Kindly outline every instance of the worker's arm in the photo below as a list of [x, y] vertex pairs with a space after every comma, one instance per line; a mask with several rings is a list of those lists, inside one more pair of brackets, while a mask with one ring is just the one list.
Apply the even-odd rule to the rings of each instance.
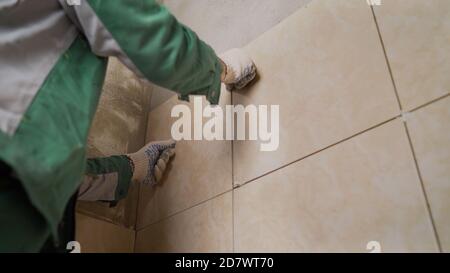
[[176, 142], [172, 140], [153, 142], [146, 145], [138, 151], [132, 154], [99, 158], [87, 159], [86, 173], [78, 191], [78, 200], [85, 201], [106, 201], [114, 203], [126, 197], [132, 181], [149, 185], [155, 185], [162, 179], [168, 163], [175, 153], [175, 148]]
[[209, 46], [200, 40], [194, 32], [177, 21], [166, 8], [160, 5], [153, 0], [86, 0], [82, 0], [81, 5], [69, 7], [74, 11], [77, 23], [88, 40], [93, 51], [99, 56], [116, 56], [127, 66], [139, 75], [160, 86], [176, 91], [183, 99], [192, 94], [205, 95], [210, 102], [214, 104], [218, 103], [220, 92], [222, 65], [215, 53]]

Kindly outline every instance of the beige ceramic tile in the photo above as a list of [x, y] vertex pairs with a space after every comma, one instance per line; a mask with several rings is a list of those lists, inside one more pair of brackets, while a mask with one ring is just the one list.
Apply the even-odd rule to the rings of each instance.
[[135, 234], [134, 230], [128, 229], [87, 216], [78, 213], [76, 219], [76, 239], [81, 245], [81, 253], [129, 253], [134, 252], [134, 246]]
[[[294, 12], [299, 8], [312, 0], [284, 0], [280, 1], [272, 0], [223, 0], [219, 1], [203, 0], [164, 0], [162, 1], [176, 17], [180, 21], [194, 30], [203, 41], [207, 42], [218, 54], [229, 49], [243, 46], [269, 29]], [[153, 93], [151, 104], [152, 110], [175, 94], [175, 93], [161, 87], [155, 86]]]
[[312, 0], [284, 0], [280, 1], [268, 0], [223, 0], [219, 1], [201, 0], [165, 0], [164, 3], [179, 20], [192, 28], [195, 32], [218, 52], [222, 52], [232, 48], [241, 47], [245, 45], [269, 29], [300, 8]]
[[395, 120], [381, 126], [252, 182], [236, 190], [234, 198], [235, 228], [235, 249], [239, 252], [257, 251], [296, 252], [367, 252], [366, 248], [368, 241], [378, 241], [381, 245], [381, 251], [388, 252], [438, 251], [425, 202], [404, 127], [401, 121]]
[[399, 110], [371, 10], [366, 1], [354, 0], [343, 1], [327, 0], [315, 0], [247, 46], [246, 50], [253, 58], [259, 70], [260, 76], [259, 82], [249, 89], [233, 94], [233, 104], [280, 105], [280, 146], [276, 152], [260, 152], [260, 143], [236, 141], [234, 145], [234, 157], [235, 183], [242, 183], [323, 148], [389, 119], [398, 114]]
[[97, 202], [77, 201], [76, 211], [104, 221], [113, 223], [117, 225], [122, 226], [126, 228], [134, 229], [136, 221], [136, 214], [138, 202], [137, 202], [139, 194], [139, 183], [132, 182], [130, 187], [128, 193], [127, 197], [119, 201], [115, 207], [111, 207], [109, 203], [101, 202]]
[[[170, 163], [164, 179], [158, 187], [149, 187], [141, 184], [140, 193], [137, 226], [140, 229], [163, 218], [202, 202], [228, 190], [232, 188], [231, 141], [204, 141], [178, 141], [176, 149], [176, 154]], [[193, 98], [191, 98], [191, 103], [180, 102], [175, 96], [149, 113], [147, 141], [165, 140], [171, 138], [171, 125], [178, 119], [171, 117], [171, 108], [177, 104], [188, 105], [192, 110]], [[220, 104], [230, 103], [230, 93], [223, 90], [221, 96]]]
[[400, 98], [404, 109], [410, 110], [445, 94], [450, 92], [450, 0], [383, 0], [383, 4], [374, 8], [386, 50]]
[[229, 192], [164, 220], [137, 232], [136, 252], [232, 252], [232, 194]]
[[443, 250], [450, 253], [450, 96], [426, 107], [420, 109], [412, 114], [407, 122], [416, 156], [436, 226]]

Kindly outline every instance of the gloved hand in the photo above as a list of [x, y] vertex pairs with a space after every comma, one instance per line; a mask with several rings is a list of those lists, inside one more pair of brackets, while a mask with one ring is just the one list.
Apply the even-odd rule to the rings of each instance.
[[219, 56], [224, 66], [222, 77], [222, 82], [227, 86], [227, 90], [231, 91], [237, 89], [242, 89], [255, 78], [257, 72], [256, 67], [254, 63], [248, 55], [241, 49], [232, 49]]
[[161, 180], [167, 165], [170, 159], [175, 153], [175, 148], [176, 142], [173, 140], [166, 140], [168, 141], [152, 142], [148, 144], [135, 153], [126, 155], [132, 160], [134, 167], [132, 180], [146, 184], [154, 185]]

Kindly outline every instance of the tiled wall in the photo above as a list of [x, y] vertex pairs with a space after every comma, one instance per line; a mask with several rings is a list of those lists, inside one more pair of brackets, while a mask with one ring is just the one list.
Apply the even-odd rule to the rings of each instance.
[[[258, 142], [205, 142], [183, 141], [178, 143], [176, 155], [162, 184], [154, 188], [141, 187], [138, 216], [136, 252], [165, 252], [300, 251], [365, 252], [368, 241], [378, 241], [385, 252], [450, 251], [450, 80], [450, 2], [446, 0], [382, 0], [382, 6], [369, 7], [366, 0], [315, 0], [249, 44], [245, 48], [255, 61], [260, 72], [259, 81], [249, 89], [231, 94], [223, 90], [221, 104], [280, 104], [280, 146], [277, 152], [260, 152]], [[178, 102], [173, 98], [154, 109], [149, 116], [148, 141], [170, 137], [170, 109]]]
[[[145, 136], [147, 106], [151, 94], [153, 107], [160, 104], [170, 98], [174, 93], [156, 86], [142, 83], [116, 59], [111, 58], [100, 104], [91, 130], [88, 155], [92, 157], [131, 152], [135, 151], [143, 145]], [[265, 0], [244, 0], [240, 1], [228, 0], [218, 2], [209, 0], [183, 1], [161, 0], [157, 2], [165, 3], [179, 20], [188, 24], [205, 40], [219, 52], [229, 48], [242, 46], [292, 13], [300, 6], [311, 0], [285, 0], [281, 1]], [[127, 198], [123, 200], [114, 208], [110, 208], [108, 204], [96, 202], [78, 202], [78, 211], [84, 215], [130, 229], [135, 229], [136, 220], [139, 225], [144, 225], [159, 219], [159, 214], [165, 215], [199, 202], [217, 193], [221, 193], [224, 187], [231, 190], [231, 183], [223, 183], [231, 180], [231, 158], [228, 165], [219, 165], [229, 169], [218, 169], [217, 172], [230, 174], [222, 179], [221, 188], [206, 187], [202, 190], [189, 190], [197, 196], [185, 198], [176, 186], [158, 195], [158, 202], [166, 203], [167, 207], [160, 205], [154, 207], [151, 203], [141, 202], [141, 211], [144, 207], [149, 217], [136, 218], [139, 189], [138, 185], [133, 184]], [[206, 146], [216, 152], [215, 157], [229, 156], [231, 143], [215, 147]], [[92, 239], [91, 245], [102, 244], [102, 236], [92, 236], [88, 233], [80, 232], [79, 236], [84, 242], [86, 237]], [[200, 179], [198, 185], [207, 185], [201, 176], [208, 175], [204, 173], [189, 179], [194, 180]], [[106, 224], [92, 219], [92, 221], [82, 221], [83, 224]], [[178, 153], [183, 155], [196, 154], [190, 152], [191, 146], [184, 146], [189, 150]], [[179, 196], [176, 202], [166, 202], [163, 200], [173, 200], [167, 196]], [[236, 27], [246, 22], [246, 29]], [[206, 13], [210, 16], [191, 16], [195, 14], [202, 15]], [[189, 187], [195, 186], [195, 183], [188, 183]], [[201, 144], [195, 149], [204, 148]], [[216, 29], [221, 29], [218, 36]], [[203, 22], [208, 21], [209, 27]], [[210, 160], [205, 158], [205, 163]], [[98, 242], [95, 238], [101, 238]], [[113, 232], [108, 235], [113, 236]]]
[[79, 250], [83, 253], [130, 253], [134, 252], [135, 231], [118, 225], [90, 217], [83, 214], [76, 214], [76, 239], [80, 244], [81, 249]]
[[[219, 1], [209, 0], [161, 0], [162, 3], [175, 15], [177, 19], [191, 28], [218, 53], [237, 47], [242, 47], [281, 21], [300, 7], [312, 0], [223, 0]], [[151, 104], [152, 110], [176, 94], [175, 93], [155, 85]]]

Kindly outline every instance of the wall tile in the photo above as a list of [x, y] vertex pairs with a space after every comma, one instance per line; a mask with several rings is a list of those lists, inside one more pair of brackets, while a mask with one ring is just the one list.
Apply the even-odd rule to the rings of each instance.
[[229, 192], [213, 199], [175, 215], [162, 221], [138, 231], [137, 236], [136, 252], [232, 252], [232, 194]]
[[81, 245], [81, 253], [129, 253], [134, 252], [134, 244], [135, 234], [134, 230], [128, 229], [81, 214], [77, 212], [76, 219], [76, 239]]
[[[165, 177], [158, 186], [152, 187], [141, 185], [140, 190], [138, 217], [137, 225], [138, 229], [182, 210], [186, 209], [231, 189], [232, 185], [231, 146], [231, 141], [183, 141], [178, 142], [176, 148], [176, 154], [169, 164]], [[148, 124], [147, 142], [170, 139], [172, 124], [179, 118], [171, 118], [172, 107], [178, 104], [188, 105], [193, 110], [193, 96], [190, 103], [178, 101], [177, 97], [174, 97], [150, 112]], [[230, 104], [230, 93], [222, 89], [220, 105]], [[203, 97], [204, 107], [206, 103]]]
[[383, 0], [383, 4], [374, 8], [391, 67], [402, 105], [405, 110], [410, 110], [450, 92], [450, 0]]
[[280, 105], [280, 148], [274, 152], [260, 152], [260, 141], [235, 141], [234, 146], [234, 159], [235, 183], [239, 184], [259, 176], [387, 120], [399, 114], [398, 105], [371, 10], [366, 1], [350, 0], [346, 1], [318, 0], [312, 2], [281, 23], [250, 43], [245, 49], [252, 56], [259, 70], [259, 81], [249, 88], [233, 94], [233, 104]]
[[[261, 34], [280, 22], [280, 21], [311, 1], [312, 0], [285, 0], [281, 1], [267, 0], [223, 0], [219, 1], [201, 0], [166, 0], [162, 1], [176, 17], [179, 21], [185, 24], [191, 28], [219, 54], [231, 48], [242, 47]], [[151, 104], [152, 109], [169, 99], [174, 93], [163, 88], [155, 86]]]
[[395, 120], [365, 133], [247, 184], [236, 190], [234, 198], [235, 228], [235, 248], [237, 252], [263, 251], [268, 252], [368, 252], [365, 247], [369, 241], [379, 241], [383, 252], [437, 251], [437, 247], [423, 194], [404, 127], [400, 120]]
[[450, 97], [448, 97], [425, 107], [420, 109], [412, 114], [407, 122], [411, 138], [427, 195], [443, 250], [450, 253]]

